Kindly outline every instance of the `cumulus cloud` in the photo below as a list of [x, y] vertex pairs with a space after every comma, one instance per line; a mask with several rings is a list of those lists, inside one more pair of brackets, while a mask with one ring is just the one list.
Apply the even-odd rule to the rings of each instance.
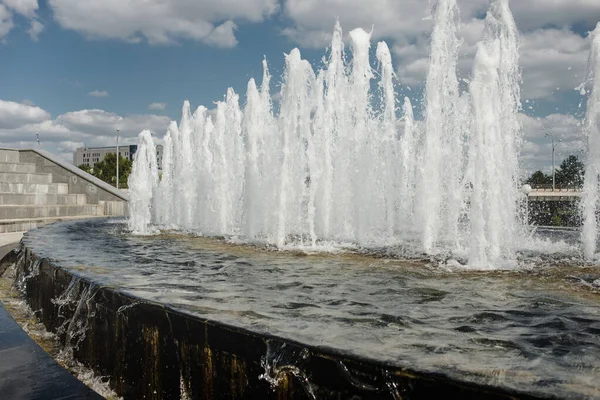
[[30, 28], [28, 31], [28, 33], [31, 39], [35, 41], [38, 41], [40, 35], [44, 28], [44, 26], [41, 22], [36, 19], [32, 19], [31, 21]]
[[39, 7], [38, 4], [38, 0], [2, 0], [3, 3], [10, 9], [17, 13], [26, 17], [31, 18], [35, 17], [35, 14]]
[[214, 46], [231, 47], [237, 43], [234, 34], [237, 21], [260, 22], [274, 14], [279, 8], [279, 0], [246, 0], [242, 1], [230, 0], [217, 1], [205, 0], [132, 0], [128, 1], [114, 0], [49, 0], [49, 4], [53, 11], [56, 20], [62, 27], [76, 31], [93, 38], [108, 38], [136, 42], [144, 40], [156, 44], [169, 44], [185, 39], [200, 41]]
[[583, 81], [587, 63], [590, 46], [589, 40], [578, 35], [564, 27], [563, 29], [541, 29], [525, 34], [522, 39], [521, 48], [521, 65], [523, 69], [523, 91], [526, 98], [537, 99], [546, 97], [557, 91], [566, 90], [571, 91]]
[[0, 100], [0, 128], [17, 128], [26, 124], [40, 122], [50, 118], [50, 114], [38, 107], [10, 101]]
[[[303, 47], [324, 48], [329, 44], [333, 22], [338, 16], [346, 32], [358, 26], [369, 31], [374, 25], [373, 40], [385, 40], [389, 42], [397, 67], [397, 74], [401, 84], [410, 85], [423, 84], [426, 75], [430, 51], [429, 42], [432, 29], [431, 6], [436, 1], [408, 0], [375, 0], [368, 2], [360, 0], [350, 0], [342, 2], [338, 0], [306, 1], [302, 0], [284, 0], [283, 12], [292, 22], [292, 26], [283, 29], [281, 33]], [[551, 96], [558, 92], [573, 89], [581, 80], [589, 47], [587, 39], [571, 30], [576, 25], [580, 31], [593, 28], [596, 22], [600, 20], [600, 0], [537, 0], [533, 1], [511, 1], [511, 7], [521, 34], [522, 45], [521, 51], [523, 74], [523, 98], [536, 99]], [[477, 43], [482, 37], [484, 15], [490, 4], [489, 0], [459, 0], [462, 24], [460, 36], [464, 41], [459, 56], [459, 73], [461, 77], [469, 77]]]
[[237, 25], [231, 21], [227, 21], [213, 29], [208, 36], [203, 40], [208, 44], [217, 47], [231, 48], [237, 46], [237, 41], [234, 34], [234, 31], [237, 27]]
[[12, 17], [12, 13], [6, 8], [7, 7], [0, 2], [0, 40], [4, 40], [4, 39], [12, 29], [13, 29], [14, 25]]
[[44, 26], [37, 18], [36, 13], [39, 7], [38, 0], [0, 0], [0, 40], [6, 40], [6, 37], [15, 25], [13, 19], [15, 13], [25, 18], [29, 19], [30, 27], [27, 31], [32, 40], [37, 41], [41, 32], [43, 31]]
[[120, 130], [120, 143], [127, 144], [135, 144], [137, 135], [145, 128], [155, 132], [159, 138], [165, 132], [170, 121], [168, 117], [151, 114], [131, 115], [121, 117], [116, 114], [100, 110], [81, 110], [62, 114], [52, 119], [49, 113], [38, 107], [8, 101], [0, 100], [0, 146], [8, 147], [23, 148], [36, 146], [36, 133], [39, 133], [41, 143], [43, 148], [60, 156], [68, 162], [72, 162], [72, 151], [78, 147], [87, 146], [106, 146], [116, 144], [116, 127], [118, 121]]
[[161, 111], [166, 109], [166, 103], [162, 102], [154, 102], [148, 105], [148, 109], [153, 110]]
[[585, 136], [583, 130], [583, 121], [571, 115], [565, 114], [552, 114], [542, 118], [528, 116], [521, 113], [521, 121], [524, 133], [524, 139], [520, 157], [521, 165], [524, 171], [529, 174], [537, 170], [541, 170], [547, 173], [551, 172], [552, 142], [553, 137], [555, 141], [555, 153], [556, 165], [558, 166], [562, 160], [570, 155], [584, 156], [584, 151], [586, 148]]
[[108, 97], [109, 95], [110, 94], [106, 91], [103, 91], [95, 90], [93, 91], [88, 93], [89, 96], [96, 97]]

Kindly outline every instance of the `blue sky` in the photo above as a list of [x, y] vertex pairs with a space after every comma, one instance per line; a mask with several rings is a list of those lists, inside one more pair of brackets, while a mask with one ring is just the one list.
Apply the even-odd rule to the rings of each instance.
[[[376, 41], [385, 40], [391, 49], [398, 78], [398, 91], [419, 103], [426, 71], [431, 23], [425, 18], [435, 1], [411, 0], [321, 0], [223, 0], [219, 2], [202, 0], [0, 0], [0, 146], [32, 147], [37, 130], [46, 148], [69, 160], [72, 150], [81, 145], [107, 145], [114, 141], [114, 122], [118, 116], [123, 117], [123, 134], [130, 143], [141, 129], [149, 128], [161, 135], [170, 119], [178, 119], [183, 100], [188, 99], [195, 106], [203, 104], [212, 109], [212, 103], [222, 99], [228, 87], [233, 87], [243, 100], [248, 79], [262, 76], [261, 60], [266, 56], [273, 76], [273, 93], [277, 92], [283, 65], [283, 54], [298, 46], [304, 57], [318, 66], [326, 48], [335, 19], [339, 17], [345, 32], [358, 27], [373, 30], [373, 50]], [[523, 70], [523, 122], [525, 137], [522, 160], [526, 169], [549, 168], [549, 142], [542, 133], [550, 131], [564, 141], [557, 149], [559, 158], [582, 149], [585, 143], [579, 125], [586, 100], [574, 89], [584, 78], [589, 46], [586, 35], [600, 20], [600, 0], [513, 0], [511, 5], [521, 33], [521, 63]], [[482, 19], [490, 0], [457, 0], [461, 10], [463, 46], [459, 66], [459, 75], [468, 79], [477, 41], [481, 39]]]

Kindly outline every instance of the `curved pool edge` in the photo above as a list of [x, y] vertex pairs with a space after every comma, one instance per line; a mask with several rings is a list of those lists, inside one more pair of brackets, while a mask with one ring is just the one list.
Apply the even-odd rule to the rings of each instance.
[[96, 374], [108, 377], [113, 391], [126, 398], [169, 399], [185, 398], [194, 399], [270, 399], [406, 399], [448, 397], [453, 398], [522, 399], [549, 398], [455, 379], [439, 373], [420, 372], [346, 354], [334, 349], [328, 349], [258, 333], [190, 315], [165, 305], [140, 299], [113, 288], [99, 286], [38, 256], [22, 242], [19, 247], [8, 254], [0, 262], [0, 271], [13, 264], [17, 267], [16, 282], [21, 288], [32, 310], [41, 310], [38, 317], [48, 330], [57, 334], [62, 344], [72, 349], [74, 358], [94, 370]]

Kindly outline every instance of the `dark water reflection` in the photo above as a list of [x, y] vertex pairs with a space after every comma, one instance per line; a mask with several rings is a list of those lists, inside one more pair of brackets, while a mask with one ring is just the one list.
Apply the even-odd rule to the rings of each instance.
[[424, 263], [413, 263], [353, 254], [304, 254], [288, 252], [271, 252], [245, 246], [232, 245], [216, 239], [177, 235], [135, 237], [125, 234], [123, 221], [99, 219], [57, 224], [29, 232], [24, 240], [38, 255], [53, 259], [56, 263], [104, 285], [117, 287], [142, 298], [166, 303], [203, 317], [312, 344], [338, 348], [347, 352], [421, 370], [439, 371], [451, 376], [543, 394], [575, 398], [600, 398], [600, 296], [594, 282], [600, 278], [600, 268], [553, 256], [522, 271], [504, 272], [449, 271]]

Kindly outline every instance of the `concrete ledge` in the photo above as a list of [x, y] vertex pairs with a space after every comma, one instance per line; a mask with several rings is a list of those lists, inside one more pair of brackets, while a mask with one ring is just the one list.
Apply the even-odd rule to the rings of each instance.
[[17, 243], [19, 243], [23, 236], [25, 232], [26, 231], [14, 231], [16, 232], [0, 233], [0, 246], [5, 246], [11, 244], [15, 244], [15, 248]]
[[[59, 175], [65, 175], [67, 182], [62, 182], [56, 178], [52, 182], [61, 183], [69, 183], [70, 189], [77, 185], [79, 180], [93, 185], [106, 194], [99, 193], [98, 200], [112, 201], [119, 200], [128, 201], [128, 196], [123, 192], [101, 180], [85, 172], [78, 168], [59, 159], [50, 153], [40, 149], [19, 149], [20, 162], [25, 163], [36, 163], [36, 171], [40, 172], [48, 172], [53, 174], [53, 178]], [[79, 193], [76, 191], [70, 190], [69, 193]], [[90, 193], [81, 193], [85, 195]]]
[[7, 172], [0, 172], [0, 181], [5, 182], [9, 182], [29, 184], [52, 184], [52, 175], [45, 173], [29, 173]]
[[55, 332], [65, 346], [71, 346], [75, 357], [98, 374], [110, 377], [111, 388], [126, 399], [398, 399], [464, 398], [469, 399], [532, 399], [537, 397], [524, 393], [452, 379], [442, 374], [416, 371], [381, 361], [362, 358], [333, 349], [306, 344], [258, 333], [190, 315], [165, 305], [147, 301], [108, 287], [101, 287], [77, 276], [38, 256], [22, 244], [19, 249], [8, 254], [0, 263], [0, 268], [16, 262], [19, 283], [32, 309], [42, 310], [41, 320], [49, 331]]
[[38, 184], [12, 183], [0, 182], [0, 192], [6, 193], [21, 194], [68, 194], [69, 190], [68, 184], [64, 183]]
[[75, 204], [73, 205], [0, 205], [0, 220], [21, 219], [29, 219], [44, 218], [63, 217], [83, 215], [90, 216], [104, 216], [104, 205], [92, 204], [79, 205]]
[[6, 233], [23, 232], [43, 226], [51, 223], [71, 220], [93, 218], [97, 216], [89, 215], [77, 215], [79, 216], [61, 217], [33, 218], [0, 220], [0, 234]]

